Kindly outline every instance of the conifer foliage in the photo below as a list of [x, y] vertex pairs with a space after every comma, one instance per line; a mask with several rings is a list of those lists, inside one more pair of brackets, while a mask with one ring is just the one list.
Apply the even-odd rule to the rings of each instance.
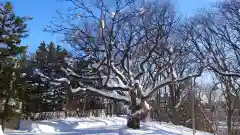
[[31, 18], [16, 16], [14, 12], [13, 11], [13, 6], [8, 2], [6, 3], [0, 3], [0, 100], [1, 108], [0, 115], [2, 128], [4, 129], [4, 122], [13, 116], [18, 113], [17, 112], [16, 107], [17, 107], [19, 102], [21, 93], [20, 91], [23, 87], [19, 87], [19, 82], [22, 75], [20, 70], [24, 60], [24, 55], [26, 51], [27, 46], [21, 46], [21, 39], [27, 36], [26, 31], [27, 33], [27, 26], [25, 22]]
[[59, 75], [61, 75], [60, 68], [65, 65], [65, 61], [64, 60], [67, 56], [68, 55], [66, 50], [61, 48], [58, 44], [56, 47], [52, 41], [48, 46], [45, 42], [42, 42], [38, 48], [33, 59], [29, 60], [30, 65], [28, 65], [29, 72], [28, 76], [33, 78], [29, 78], [30, 88], [25, 95], [26, 97], [26, 102], [25, 106], [24, 113], [33, 112], [45, 112], [57, 110], [61, 110], [63, 104], [65, 103], [66, 95], [63, 84], [61, 83], [56, 82], [52, 82], [41, 76], [41, 74], [45, 74], [50, 78], [58, 78]]

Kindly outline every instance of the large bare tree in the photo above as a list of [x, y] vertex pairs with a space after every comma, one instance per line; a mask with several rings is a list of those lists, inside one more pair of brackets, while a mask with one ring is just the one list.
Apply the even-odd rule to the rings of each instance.
[[[51, 79], [55, 81], [65, 81], [69, 88], [72, 92], [81, 91], [90, 91], [111, 99], [128, 103], [131, 107], [131, 113], [128, 122], [128, 126], [132, 128], [139, 128], [139, 122], [145, 118], [151, 108], [147, 101], [154, 95], [154, 93], [164, 87], [168, 87], [170, 95], [173, 97], [173, 104], [177, 106], [181, 100], [182, 94], [182, 85], [191, 79], [200, 76], [203, 70], [203, 62], [195, 60], [195, 56], [183, 42], [176, 42], [179, 40], [178, 33], [178, 21], [173, 7], [170, 2], [161, 3], [158, 1], [142, 2], [131, 0], [116, 0], [111, 3], [106, 3], [102, 0], [98, 0], [91, 3], [84, 2], [83, 0], [65, 0], [73, 5], [67, 13], [59, 13], [60, 19], [58, 23], [53, 23], [46, 28], [47, 31], [64, 35], [63, 41], [71, 45], [75, 48], [84, 59], [92, 63], [89, 67], [89, 72], [85, 75], [77, 73], [71, 66], [61, 68], [65, 73], [65, 77]], [[78, 79], [79, 87], [72, 88], [70, 80], [71, 77]], [[97, 82], [97, 85], [88, 85], [82, 81], [91, 80]]]

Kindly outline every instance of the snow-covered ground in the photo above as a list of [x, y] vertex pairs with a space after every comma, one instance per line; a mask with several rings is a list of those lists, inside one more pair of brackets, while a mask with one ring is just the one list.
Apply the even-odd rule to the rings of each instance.
[[0, 124], [0, 135], [3, 135], [2, 126]]
[[[9, 135], [28, 135], [39, 134], [50, 135], [55, 134], [66, 135], [70, 134], [71, 135], [191, 135], [193, 134], [191, 129], [181, 126], [177, 126], [170, 124], [166, 123], [152, 122], [145, 122], [141, 123], [141, 129], [138, 130], [130, 129], [125, 126], [127, 121], [125, 117], [107, 117], [103, 118], [99, 117], [89, 117], [85, 118], [70, 118], [54, 120], [31, 121], [21, 121], [20, 130], [16, 131], [7, 131], [6, 134]], [[212, 134], [197, 131], [196, 135], [210, 135]]]

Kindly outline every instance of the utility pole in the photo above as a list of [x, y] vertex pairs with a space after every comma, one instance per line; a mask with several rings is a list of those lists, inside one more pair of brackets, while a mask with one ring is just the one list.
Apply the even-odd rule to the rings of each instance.
[[191, 92], [192, 94], [191, 95], [192, 99], [191, 97], [192, 101], [192, 123], [193, 135], [195, 135], [196, 131], [195, 126], [195, 92], [193, 88], [193, 83], [194, 85], [193, 81], [193, 78], [191, 78]]

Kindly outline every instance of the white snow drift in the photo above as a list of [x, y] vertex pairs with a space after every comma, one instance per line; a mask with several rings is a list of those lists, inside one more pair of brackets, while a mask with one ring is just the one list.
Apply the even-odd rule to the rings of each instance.
[[[154, 135], [192, 135], [192, 130], [188, 128], [181, 126], [177, 126], [170, 124], [166, 123], [152, 122], [147, 122], [141, 123], [141, 129], [137, 130], [130, 129], [125, 126], [127, 121], [126, 117], [107, 117], [103, 118], [97, 117], [90, 117], [86, 118], [70, 118], [55, 120], [32, 121], [21, 121], [20, 127], [20, 131], [10, 132], [6, 133], [9, 135], [13, 135], [28, 134], [26, 135], [35, 134], [59, 134], [64, 135], [68, 134], [75, 135]], [[211, 135], [211, 134], [198, 131], [197, 131], [196, 135]]]

